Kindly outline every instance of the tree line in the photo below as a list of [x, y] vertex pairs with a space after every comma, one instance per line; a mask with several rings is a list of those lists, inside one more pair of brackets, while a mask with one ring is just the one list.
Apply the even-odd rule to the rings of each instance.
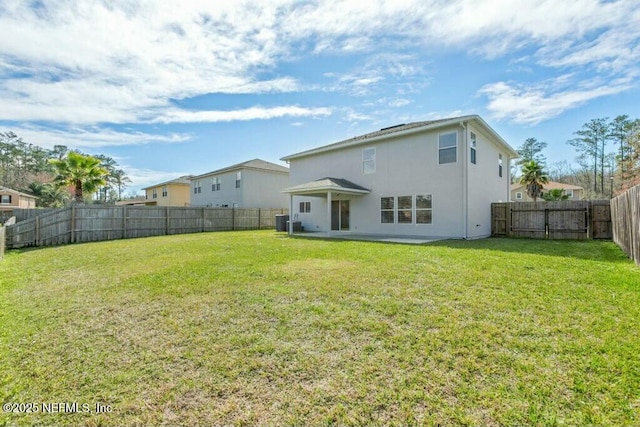
[[[122, 198], [122, 194], [130, 180], [114, 159], [104, 155], [90, 156], [62, 145], [57, 145], [49, 150], [24, 141], [21, 137], [10, 131], [0, 133], [0, 186], [37, 196], [39, 207], [61, 207], [70, 201], [73, 193], [76, 202], [112, 203]], [[78, 183], [69, 177], [78, 177], [87, 176], [80, 188], [80, 198], [78, 198]]]
[[[513, 175], [518, 182], [532, 180], [531, 175], [543, 176], [542, 181], [546, 179], [584, 187], [586, 198], [608, 198], [617, 192], [623, 191], [640, 183], [640, 119], [630, 119], [628, 115], [620, 115], [610, 120], [608, 117], [593, 119], [584, 124], [567, 143], [575, 148], [577, 154], [575, 167], [565, 159], [548, 165], [546, 158], [542, 153], [547, 146], [547, 142], [539, 141], [533, 137], [525, 140], [517, 150], [520, 157], [513, 166]], [[542, 188], [545, 182], [538, 182]], [[540, 171], [535, 167], [540, 165]], [[525, 177], [526, 172], [529, 176]]]

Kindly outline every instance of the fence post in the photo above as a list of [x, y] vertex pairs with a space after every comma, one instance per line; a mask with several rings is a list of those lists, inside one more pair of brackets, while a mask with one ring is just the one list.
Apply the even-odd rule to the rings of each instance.
[[35, 246], [40, 246], [40, 223], [39, 218], [37, 215], [35, 218]]
[[70, 243], [74, 243], [75, 241], [75, 232], [76, 212], [76, 206], [72, 204], [71, 211], [71, 221], [70, 226], [71, 224], [71, 230]]
[[263, 209], [259, 208], [258, 209], [258, 230], [262, 229], [261, 228], [261, 210]]
[[235, 217], [235, 207], [232, 207], [232, 229], [234, 232], [236, 228]]
[[165, 235], [169, 235], [169, 207], [167, 207], [169, 206], [165, 207]]
[[123, 235], [123, 239], [126, 239], [127, 237], [127, 213], [128, 209], [126, 205], [124, 206], [123, 207], [123, 221], [122, 225]]
[[587, 204], [587, 240], [592, 239], [593, 241], [593, 204], [588, 199]]
[[545, 225], [544, 223], [545, 231], [545, 238], [548, 239], [549, 237], [549, 209], [547, 208], [545, 208], [544, 213], [544, 217]]
[[201, 207], [201, 230], [199, 231], [204, 232], [205, 230], [205, 209], [207, 209], [203, 207], [202, 209]]

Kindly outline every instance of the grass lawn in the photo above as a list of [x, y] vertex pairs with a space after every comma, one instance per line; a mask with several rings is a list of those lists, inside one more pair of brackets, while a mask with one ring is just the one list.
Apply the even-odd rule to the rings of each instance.
[[[640, 425], [640, 272], [612, 242], [570, 242], [503, 239], [442, 242], [420, 246], [291, 238], [271, 231], [194, 234], [86, 244], [8, 253], [0, 265], [0, 401], [31, 404], [38, 412], [29, 414], [0, 412], [0, 424], [17, 425], [332, 425]], [[96, 413], [95, 404], [109, 405], [112, 412]]]

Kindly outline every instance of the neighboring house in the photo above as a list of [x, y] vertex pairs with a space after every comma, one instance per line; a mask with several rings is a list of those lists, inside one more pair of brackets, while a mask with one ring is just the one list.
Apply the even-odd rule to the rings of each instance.
[[479, 115], [459, 117], [399, 125], [310, 150], [283, 157], [290, 165], [290, 186], [283, 191], [290, 195], [290, 210], [293, 221], [300, 221], [305, 230], [332, 233], [354, 232], [360, 234], [437, 237], [444, 238], [479, 238], [491, 235], [491, 203], [509, 200], [509, 160], [518, 155]]
[[151, 186], [141, 189], [145, 191], [145, 200], [144, 204], [148, 206], [189, 206], [190, 200], [190, 176], [183, 176], [176, 179]]
[[4, 187], [0, 186], [0, 211], [7, 211], [17, 209], [28, 209], [35, 208], [37, 199], [35, 196], [27, 194]]
[[289, 198], [280, 191], [288, 185], [289, 179], [289, 168], [259, 159], [254, 159], [245, 162], [203, 174], [191, 177], [190, 202], [192, 206], [229, 207], [256, 208], [287, 208]]
[[146, 196], [137, 196], [133, 198], [116, 201], [115, 204], [117, 206], [145, 206], [147, 201], [147, 200]]
[[[543, 200], [542, 195], [546, 192], [553, 189], [561, 189], [569, 196], [567, 200], [582, 200], [584, 191], [584, 188], [579, 186], [573, 185], [550, 181], [549, 183], [543, 184], [543, 189], [539, 200]], [[510, 201], [523, 202], [530, 202], [535, 201], [526, 193], [526, 186], [522, 184], [511, 184], [511, 192]]]

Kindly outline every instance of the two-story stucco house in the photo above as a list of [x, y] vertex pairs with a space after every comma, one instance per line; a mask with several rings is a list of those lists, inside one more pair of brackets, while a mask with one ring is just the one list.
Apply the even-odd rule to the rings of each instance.
[[7, 211], [17, 209], [30, 209], [35, 208], [37, 199], [35, 196], [24, 193], [1, 186], [0, 187], [0, 211]]
[[329, 234], [342, 233], [394, 236], [413, 236], [443, 238], [482, 238], [491, 234], [491, 202], [509, 201], [510, 182], [508, 161], [518, 155], [479, 115], [459, 117], [399, 125], [284, 157], [290, 165], [290, 186], [283, 191], [290, 195], [290, 210], [293, 221], [300, 221], [306, 231], [321, 231]]
[[145, 199], [144, 204], [148, 206], [176, 206], [180, 207], [189, 206], [190, 200], [190, 176], [183, 176], [176, 179], [146, 187], [141, 190], [145, 190]]
[[191, 177], [190, 202], [192, 206], [261, 208], [288, 208], [288, 197], [280, 191], [289, 185], [289, 171], [287, 167], [259, 159], [254, 159], [248, 161], [199, 175]]

